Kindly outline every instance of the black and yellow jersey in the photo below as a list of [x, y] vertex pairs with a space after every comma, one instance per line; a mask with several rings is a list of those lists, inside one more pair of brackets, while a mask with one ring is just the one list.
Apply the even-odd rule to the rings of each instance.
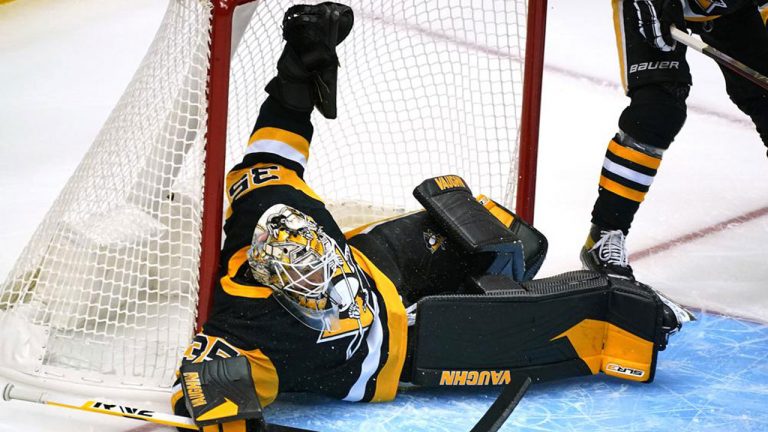
[[[308, 156], [312, 129], [308, 115], [304, 121], [282, 116], [279, 108], [265, 104], [242, 161], [230, 170], [226, 178], [226, 193], [229, 203], [224, 229], [226, 237], [221, 253], [221, 265], [212, 314], [185, 354], [184, 361], [195, 362], [219, 356], [246, 355], [250, 361], [257, 392], [263, 406], [272, 402], [279, 392], [312, 392], [350, 401], [387, 401], [395, 397], [406, 353], [407, 321], [404, 306], [391, 280], [359, 251], [349, 245], [321, 199], [302, 179]], [[306, 326], [296, 319], [272, 297], [272, 289], [257, 283], [251, 275], [247, 257], [255, 226], [264, 212], [275, 204], [284, 204], [311, 216], [359, 268], [360, 287], [354, 300], [357, 305], [353, 313], [341, 312], [339, 329], [333, 331], [317, 331]]]

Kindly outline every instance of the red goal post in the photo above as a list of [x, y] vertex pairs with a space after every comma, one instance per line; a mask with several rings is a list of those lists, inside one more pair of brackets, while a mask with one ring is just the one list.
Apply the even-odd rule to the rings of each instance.
[[[164, 21], [139, 69], [83, 160], [22, 253], [0, 291], [0, 376], [42, 387], [90, 388], [168, 392], [180, 357], [195, 330], [209, 315], [222, 237], [224, 174], [241, 156], [281, 48], [280, 19], [289, 2], [265, 0], [170, 0]], [[417, 208], [409, 192], [426, 177], [447, 174], [461, 174], [476, 193], [482, 193], [512, 208], [530, 222], [533, 217], [537, 145], [546, 13], [546, 0], [404, 0], [375, 2], [349, 0], [356, 14], [355, 29], [340, 48], [339, 117], [334, 123], [313, 115], [316, 130], [306, 178], [344, 225]]]

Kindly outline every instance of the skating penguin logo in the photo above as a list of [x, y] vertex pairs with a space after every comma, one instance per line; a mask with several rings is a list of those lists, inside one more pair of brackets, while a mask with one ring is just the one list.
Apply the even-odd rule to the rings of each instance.
[[425, 242], [426, 247], [433, 254], [439, 249], [445, 249], [444, 243], [445, 241], [445, 237], [441, 235], [437, 234], [430, 230], [423, 231], [423, 238]]
[[703, 10], [707, 13], [712, 12], [716, 7], [727, 8], [725, 0], [695, 0], [696, 4]]

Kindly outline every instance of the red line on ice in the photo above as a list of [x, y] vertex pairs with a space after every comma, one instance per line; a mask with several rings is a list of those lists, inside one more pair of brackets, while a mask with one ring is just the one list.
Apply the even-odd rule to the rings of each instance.
[[748, 222], [759, 218], [768, 215], [768, 206], [766, 206], [715, 224], [709, 226], [701, 229], [678, 237], [664, 243], [647, 248], [634, 253], [630, 254], [630, 261], [636, 261], [650, 256], [691, 242], [716, 233], [724, 231], [734, 225]]

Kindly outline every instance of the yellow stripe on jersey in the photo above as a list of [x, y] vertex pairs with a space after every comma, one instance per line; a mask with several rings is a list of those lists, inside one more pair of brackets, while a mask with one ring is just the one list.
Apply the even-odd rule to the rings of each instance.
[[407, 346], [407, 313], [393, 282], [356, 248], [352, 247], [353, 256], [364, 272], [373, 279], [376, 289], [383, 299], [386, 306], [389, 348], [387, 353], [381, 353], [387, 355], [387, 359], [384, 365], [376, 377], [376, 387], [372, 402], [392, 401], [396, 395], [401, 372], [404, 364]]
[[232, 171], [227, 174], [226, 181], [226, 185], [227, 197], [231, 205], [227, 210], [226, 218], [228, 218], [232, 215], [231, 203], [251, 192], [257, 189], [265, 187], [282, 185], [292, 187], [302, 192], [315, 200], [323, 202], [322, 200], [298, 175], [295, 171], [286, 168], [280, 165], [271, 163], [258, 163], [251, 167]]
[[176, 405], [183, 397], [183, 390], [179, 390], [172, 395], [171, 402], [171, 407], [173, 411], [175, 411]]
[[618, 144], [615, 140], [611, 140], [608, 146], [608, 151], [624, 159], [652, 169], [656, 169], [660, 166], [661, 160], [660, 158], [653, 157], [636, 150]]
[[[251, 153], [260, 152], [275, 153], [300, 163], [304, 166], [309, 156], [309, 141], [302, 136], [293, 132], [279, 128], [269, 127], [263, 127], [254, 132], [249, 141], [246, 153]], [[283, 151], [273, 151], [282, 147], [277, 144], [279, 143], [286, 145]], [[295, 152], [296, 156], [289, 156]]]
[[228, 269], [227, 274], [220, 280], [222, 288], [226, 293], [233, 296], [249, 298], [266, 298], [272, 295], [272, 288], [261, 286], [254, 286], [239, 284], [233, 280], [238, 270], [247, 262], [247, 252], [251, 246], [246, 246], [232, 255], [227, 264]]
[[599, 185], [605, 189], [627, 199], [638, 202], [643, 202], [646, 193], [640, 192], [636, 190], [622, 185], [603, 176], [600, 177]]
[[309, 141], [302, 136], [293, 132], [283, 129], [271, 127], [263, 127], [254, 132], [249, 141], [249, 146], [258, 140], [272, 140], [284, 142], [292, 147], [308, 158], [309, 154]]
[[273, 402], [277, 397], [279, 385], [279, 378], [274, 365], [270, 359], [258, 349], [250, 351], [240, 351], [248, 360], [251, 366], [252, 377], [261, 406], [265, 407]]
[[613, 14], [614, 28], [618, 53], [619, 57], [620, 75], [623, 88], [626, 94], [628, 90], [626, 62], [626, 51], [623, 12], [623, 0], [612, 0]]

